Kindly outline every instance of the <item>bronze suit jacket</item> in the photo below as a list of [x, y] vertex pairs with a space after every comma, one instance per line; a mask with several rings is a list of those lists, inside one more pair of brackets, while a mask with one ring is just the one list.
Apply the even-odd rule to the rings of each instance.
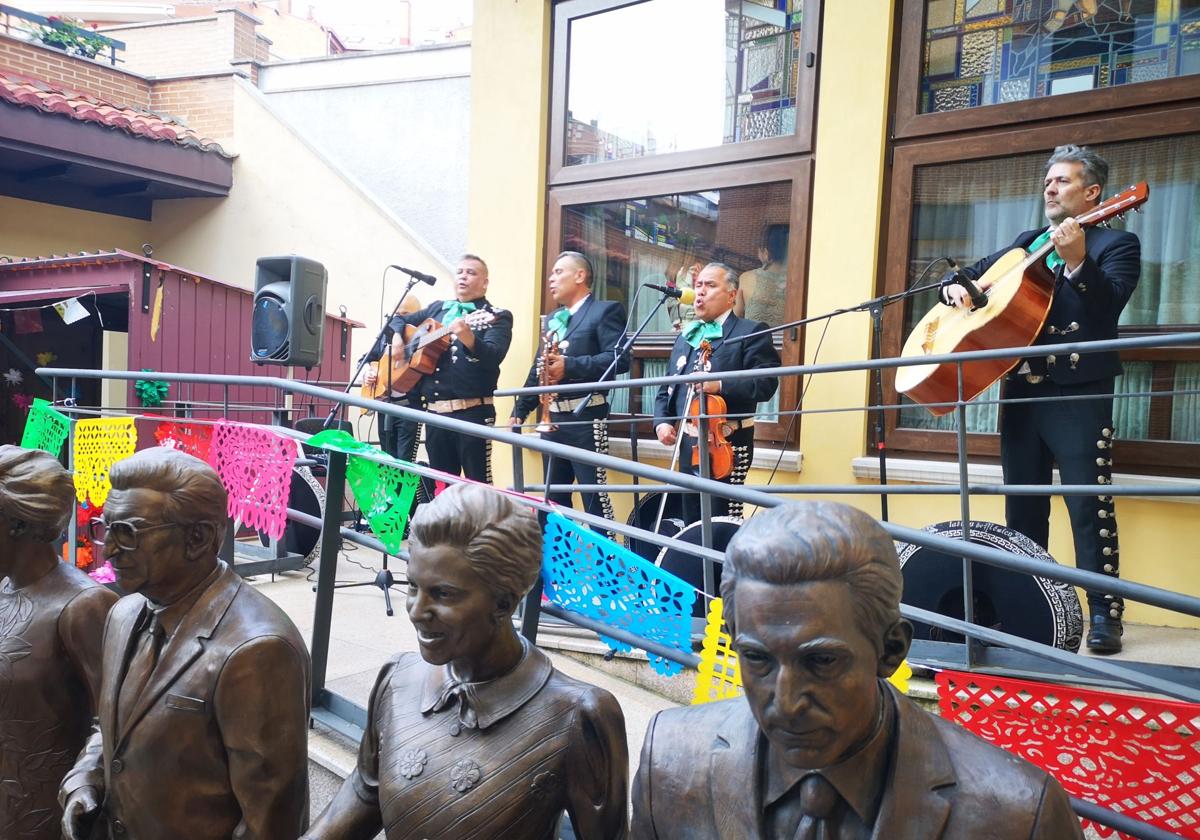
[[[897, 725], [888, 781], [872, 836], [879, 840], [1083, 840], [1080, 825], [1060, 784], [1038, 768], [987, 743], [958, 726], [927, 713], [910, 700], [892, 692], [896, 700]], [[688, 838], [692, 840], [758, 840], [764, 837], [761, 819], [762, 792], [758, 769], [759, 729], [744, 697], [657, 713], [647, 732], [633, 789], [633, 840]]]
[[219, 840], [295, 840], [308, 820], [307, 728], [309, 711], [310, 659], [301, 636], [285, 613], [221, 563], [221, 572], [190, 609], [160, 652], [159, 660], [128, 721], [119, 730], [116, 712], [121, 679], [136, 646], [138, 622], [148, 601], [140, 594], [124, 597], [113, 607], [104, 630], [103, 676], [99, 701], [99, 723], [60, 790], [60, 801], [85, 784], [97, 787], [104, 796], [101, 820], [107, 823], [109, 836], [123, 840]]

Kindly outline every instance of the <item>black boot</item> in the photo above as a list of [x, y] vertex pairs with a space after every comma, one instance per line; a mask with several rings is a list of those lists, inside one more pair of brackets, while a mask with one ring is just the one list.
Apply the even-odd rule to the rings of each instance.
[[1091, 616], [1091, 626], [1086, 643], [1089, 650], [1098, 654], [1111, 654], [1120, 652], [1122, 648], [1123, 625], [1120, 619], [1100, 614]]

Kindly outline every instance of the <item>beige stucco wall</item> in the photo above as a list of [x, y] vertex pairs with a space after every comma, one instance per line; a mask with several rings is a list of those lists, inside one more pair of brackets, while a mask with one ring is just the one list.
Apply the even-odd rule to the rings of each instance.
[[139, 254], [143, 243], [151, 242], [151, 224], [145, 221], [0, 196], [0, 255], [15, 257], [31, 257], [119, 248]]
[[[437, 288], [422, 286], [416, 291], [424, 301], [451, 295], [452, 269], [356, 184], [338, 172], [273, 113], [262, 95], [245, 81], [237, 79], [234, 94], [234, 144], [238, 151], [231, 194], [225, 199], [194, 199], [156, 202], [153, 223], [157, 257], [230, 283], [252, 288], [257, 258], [297, 253], [322, 262], [329, 274], [327, 309], [335, 314], [343, 304], [349, 316], [368, 325], [368, 329], [354, 330], [354, 356], [364, 353], [380, 322], [381, 275], [389, 264], [399, 264], [440, 277]], [[389, 271], [385, 302], [389, 312], [403, 288], [402, 275]]]

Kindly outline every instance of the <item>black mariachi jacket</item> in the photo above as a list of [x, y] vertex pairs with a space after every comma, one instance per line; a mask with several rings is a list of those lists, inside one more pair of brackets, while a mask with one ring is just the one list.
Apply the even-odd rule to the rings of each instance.
[[[496, 389], [500, 366], [511, 344], [513, 319], [512, 312], [494, 307], [485, 297], [473, 300], [477, 311], [486, 310], [494, 315], [492, 323], [474, 328], [475, 346], [473, 353], [454, 337], [448, 349], [443, 353], [433, 373], [422, 378], [415, 391], [426, 403], [440, 400], [491, 397]], [[419, 311], [392, 319], [386, 339], [390, 342], [392, 333], [399, 331], [406, 325], [418, 325], [430, 317], [440, 322], [445, 301], [438, 300]]]
[[[598, 300], [593, 293], [582, 304], [579, 309], [569, 320], [564, 338], [565, 373], [563, 383], [596, 382], [613, 361], [614, 352], [625, 331], [626, 317], [625, 309], [619, 302]], [[523, 420], [539, 405], [538, 395], [525, 395], [517, 399], [512, 415]], [[540, 359], [534, 359], [524, 387], [538, 386]], [[626, 353], [619, 361], [610, 378], [629, 370], [629, 359]], [[584, 393], [572, 392], [561, 395], [564, 400], [582, 398]]]
[[[731, 312], [723, 325], [722, 339], [712, 342], [711, 370], [715, 372], [773, 368], [780, 366], [780, 358], [769, 333], [747, 340], [729, 343], [729, 339], [769, 328], [765, 323], [743, 319]], [[761, 377], [724, 381], [720, 395], [725, 399], [729, 415], [751, 415], [757, 410], [759, 403], [770, 399], [778, 388], [778, 377], [765, 374]], [[684, 385], [661, 385], [655, 398], [654, 425], [676, 421], [686, 409], [688, 386]], [[672, 348], [667, 375], [685, 375], [693, 372], [696, 351], [679, 335]]]
[[[1117, 351], [1081, 354], [1075, 361], [1069, 355], [1054, 352], [1054, 345], [1086, 341], [1116, 339], [1119, 316], [1132, 295], [1140, 277], [1141, 261], [1139, 240], [1134, 234], [1120, 230], [1092, 227], [1085, 230], [1086, 258], [1072, 277], [1065, 277], [1065, 265], [1055, 272], [1056, 280], [1052, 303], [1043, 329], [1032, 345], [1038, 348], [1047, 348], [1046, 352], [1026, 359], [1033, 373], [1047, 375], [1054, 382], [1061, 385], [1080, 384], [1118, 375], [1123, 372]], [[1018, 247], [1026, 249], [1046, 228], [1022, 232], [1009, 248], [997, 252], [961, 271], [973, 280], [978, 280], [1007, 250]]]

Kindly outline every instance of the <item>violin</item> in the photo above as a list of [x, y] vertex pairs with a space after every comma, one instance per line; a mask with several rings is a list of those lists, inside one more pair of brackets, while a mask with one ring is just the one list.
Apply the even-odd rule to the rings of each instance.
[[[723, 417], [727, 412], [727, 404], [723, 397], [707, 393], [695, 382], [694, 395], [688, 406], [689, 423], [699, 431], [699, 416], [704, 415], [704, 432], [707, 436], [710, 467], [713, 479], [720, 480], [730, 476], [733, 468], [733, 449], [723, 431], [725, 423]], [[710, 372], [712, 348], [709, 341], [703, 340], [699, 346], [693, 372]], [[692, 450], [692, 465], [698, 470], [700, 463], [700, 450], [698, 444]]]

